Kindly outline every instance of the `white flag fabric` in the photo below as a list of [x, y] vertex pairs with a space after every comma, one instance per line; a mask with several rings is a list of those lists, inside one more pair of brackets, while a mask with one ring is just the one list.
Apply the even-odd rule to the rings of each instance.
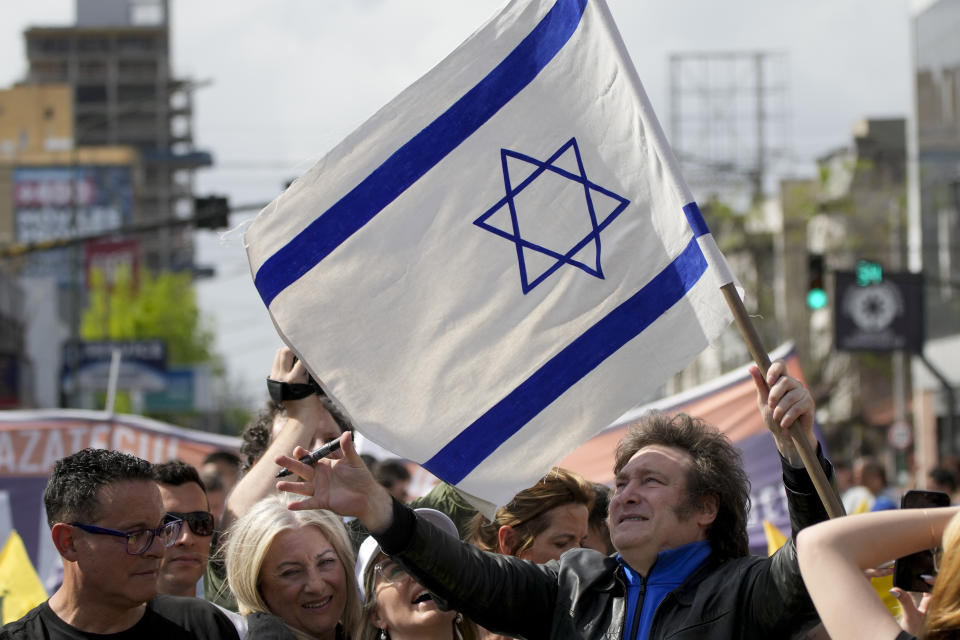
[[498, 506], [533, 483], [566, 454], [651, 393], [698, 354], [731, 320], [719, 287], [733, 279], [685, 185], [608, 10], [602, 0], [523, 0], [511, 3], [443, 61], [363, 124], [258, 215], [244, 236], [255, 284], [282, 337], [367, 438], [417, 463], [471, 495]]

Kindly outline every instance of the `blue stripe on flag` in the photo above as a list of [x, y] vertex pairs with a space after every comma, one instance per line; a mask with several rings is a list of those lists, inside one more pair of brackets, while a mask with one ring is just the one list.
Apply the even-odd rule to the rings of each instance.
[[558, 0], [531, 32], [501, 63], [446, 111], [402, 146], [361, 182], [261, 265], [253, 281], [267, 307], [277, 295], [311, 269], [368, 222], [471, 135], [531, 82], [565, 44], [576, 30], [588, 0]]
[[710, 233], [709, 229], [696, 202], [691, 202], [684, 206], [683, 209], [689, 224], [694, 233], [695, 237], [699, 237]]
[[648, 327], [659, 317], [684, 297], [705, 271], [707, 263], [694, 237], [677, 258], [639, 291], [586, 331], [452, 440], [422, 466], [452, 485], [458, 483], [523, 426], [605, 360]]

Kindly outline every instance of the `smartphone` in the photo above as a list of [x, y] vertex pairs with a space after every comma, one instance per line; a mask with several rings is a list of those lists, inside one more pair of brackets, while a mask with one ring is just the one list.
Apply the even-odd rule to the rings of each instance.
[[[894, 565], [893, 585], [906, 591], [921, 592], [931, 592], [931, 587], [920, 575], [933, 575], [937, 573], [933, 550], [925, 550], [897, 559]], [[917, 490], [910, 490], [905, 493], [901, 500], [901, 508], [920, 508], [943, 507], [950, 505], [950, 496], [944, 492]]]

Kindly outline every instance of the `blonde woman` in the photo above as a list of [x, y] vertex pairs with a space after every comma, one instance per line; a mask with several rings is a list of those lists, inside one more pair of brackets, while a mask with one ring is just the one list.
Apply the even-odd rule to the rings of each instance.
[[237, 600], [239, 612], [248, 618], [248, 640], [348, 640], [356, 638], [361, 616], [361, 605], [353, 570], [354, 558], [346, 531], [340, 518], [329, 511], [290, 511], [284, 498], [271, 495], [257, 503], [231, 527], [225, 549], [228, 583]]
[[960, 508], [908, 509], [869, 513], [843, 517], [809, 527], [798, 534], [797, 543], [800, 570], [809, 593], [832, 640], [850, 640], [868, 638], [875, 640], [910, 640], [916, 637], [902, 629], [890, 615], [863, 575], [863, 571], [892, 559], [941, 545], [944, 551], [927, 611], [925, 627], [919, 634], [925, 640], [943, 640], [960, 637]]
[[[477, 640], [478, 627], [457, 612], [441, 610], [431, 594], [408, 574], [405, 569], [382, 552], [375, 539], [369, 537], [361, 544], [355, 571], [364, 601], [360, 640]], [[449, 517], [435, 509], [421, 508], [414, 511], [454, 538], [458, 538], [456, 526]]]

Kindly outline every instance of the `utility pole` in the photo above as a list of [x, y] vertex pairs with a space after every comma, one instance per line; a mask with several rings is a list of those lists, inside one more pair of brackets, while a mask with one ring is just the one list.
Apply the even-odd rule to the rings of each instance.
[[756, 167], [754, 177], [754, 188], [752, 196], [753, 204], [757, 205], [761, 203], [763, 198], [766, 174], [766, 134], [765, 88], [764, 75], [764, 63], [765, 53], [755, 53], [754, 58], [756, 81], [755, 95], [756, 125]]

